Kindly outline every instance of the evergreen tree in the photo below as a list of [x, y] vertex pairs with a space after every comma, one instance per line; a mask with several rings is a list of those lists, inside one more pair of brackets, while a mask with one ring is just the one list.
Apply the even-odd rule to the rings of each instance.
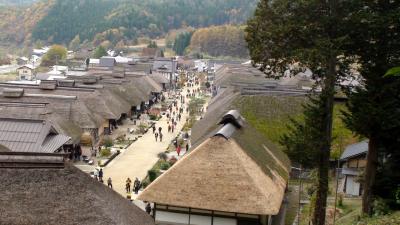
[[185, 51], [185, 50], [190, 44], [191, 38], [193, 33], [191, 32], [185, 32], [177, 35], [174, 42], [172, 50], [173, 49], [177, 55], [183, 55]]
[[107, 52], [104, 47], [100, 45], [101, 46], [98, 46], [95, 50], [93, 57], [98, 59], [104, 56], [107, 56], [108, 55]]
[[[314, 225], [325, 225], [325, 221], [328, 189], [328, 175], [330, 151], [332, 139], [332, 123], [335, 86], [338, 78], [348, 73], [348, 60], [340, 57], [344, 54], [342, 47], [346, 40], [346, 35], [340, 26], [339, 21], [347, 15], [348, 9], [345, 1], [330, 0], [326, 1], [280, 0], [262, 0], [258, 5], [254, 17], [248, 23], [246, 40], [254, 63], [261, 65], [261, 70], [271, 76], [281, 76], [295, 61], [311, 70], [322, 89], [314, 105], [309, 107], [310, 111], [306, 116], [312, 123], [307, 123], [299, 129], [310, 129], [308, 140], [312, 140], [310, 148], [314, 148], [315, 155], [309, 156], [315, 160], [318, 171], [318, 181], [314, 213], [312, 219]], [[302, 138], [298, 138], [301, 144], [305, 143]], [[290, 142], [287, 146], [293, 146]], [[300, 133], [301, 130], [293, 133]]]
[[[400, 92], [400, 82], [397, 76], [383, 76], [389, 68], [400, 65], [400, 2], [387, 0], [377, 1], [370, 1], [354, 0], [349, 3], [348, 8], [353, 8], [354, 13], [350, 14], [344, 22], [348, 23], [343, 27], [349, 28], [347, 32], [350, 40], [346, 47], [348, 56], [357, 56], [357, 61], [363, 80], [362, 86], [348, 92], [349, 96], [349, 113], [345, 114], [346, 122], [350, 129], [359, 135], [369, 139], [369, 147], [363, 187], [363, 200], [362, 209], [364, 213], [371, 215], [373, 211], [373, 202], [376, 196], [381, 197], [393, 202], [400, 181], [399, 175], [389, 171], [399, 171], [400, 167], [399, 149], [400, 141], [398, 137], [400, 133]], [[396, 68], [391, 72], [396, 75]], [[383, 176], [376, 176], [378, 171]]]
[[81, 42], [80, 39], [79, 34], [75, 36], [74, 39], [70, 42], [69, 47], [72, 51], [75, 51], [79, 49], [80, 43]]
[[158, 48], [157, 43], [154, 41], [150, 41], [150, 42], [147, 47], [148, 48]]

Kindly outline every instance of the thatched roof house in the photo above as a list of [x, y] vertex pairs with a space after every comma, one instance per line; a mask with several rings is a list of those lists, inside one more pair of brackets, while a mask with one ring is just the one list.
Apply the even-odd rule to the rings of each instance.
[[5, 152], [0, 153], [0, 189], [5, 190], [0, 197], [0, 204], [7, 207], [0, 207], [0, 224], [18, 225], [51, 224], [69, 225], [76, 224], [99, 225], [154, 225], [153, 219], [140, 209], [133, 204], [102, 184], [96, 181], [83, 172], [71, 165], [62, 161], [63, 156], [47, 154], [21, 155], [11, 155]]
[[173, 217], [172, 221], [168, 220], [170, 213], [180, 211], [181, 215], [196, 216], [206, 214], [208, 218], [215, 220], [226, 217], [239, 224], [263, 224], [272, 217], [268, 217], [279, 213], [284, 196], [290, 168], [290, 163], [286, 155], [280, 151], [253, 128], [243, 120], [238, 111], [230, 111], [222, 117], [215, 130], [209, 133], [207, 138], [198, 145], [187, 155], [147, 187], [139, 197], [139, 199], [156, 203], [156, 221], [182, 223], [182, 216]]

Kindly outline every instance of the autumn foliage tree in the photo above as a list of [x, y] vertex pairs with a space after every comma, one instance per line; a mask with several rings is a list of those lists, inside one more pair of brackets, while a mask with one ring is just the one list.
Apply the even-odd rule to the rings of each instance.
[[191, 52], [204, 53], [214, 57], [223, 56], [229, 56], [241, 58], [245, 58], [249, 56], [248, 55], [247, 45], [245, 41], [245, 35], [244, 28], [237, 26], [226, 25], [222, 26], [214, 26], [207, 28], [202, 28], [195, 31], [191, 39], [190, 48]]
[[60, 45], [53, 45], [44, 56], [43, 56], [41, 65], [44, 66], [51, 66], [56, 64], [66, 59], [67, 57], [67, 50], [64, 46]]

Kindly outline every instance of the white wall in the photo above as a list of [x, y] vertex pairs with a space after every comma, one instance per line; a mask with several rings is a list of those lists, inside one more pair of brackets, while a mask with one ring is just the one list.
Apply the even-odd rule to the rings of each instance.
[[[156, 224], [166, 224], [171, 225], [169, 224], [178, 225], [188, 225], [189, 220], [189, 216], [188, 214], [180, 213], [176, 213], [161, 211], [156, 211]], [[190, 215], [190, 225], [211, 225], [211, 216]], [[226, 218], [214, 217], [213, 225], [237, 225], [237, 223], [236, 219], [232, 218]]]
[[355, 196], [359, 196], [360, 192], [359, 194], [360, 187], [360, 183], [359, 183], [355, 181], [356, 177], [354, 176], [347, 176], [346, 187], [346, 194], [352, 195]]

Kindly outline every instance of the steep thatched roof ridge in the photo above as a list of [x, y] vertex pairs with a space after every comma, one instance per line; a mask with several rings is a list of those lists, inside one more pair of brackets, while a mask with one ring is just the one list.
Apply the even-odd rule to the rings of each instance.
[[[273, 143], [260, 133], [253, 127], [247, 123], [245, 123], [246, 129], [235, 132], [232, 137], [248, 154], [263, 170], [267, 174], [271, 175], [270, 169], [276, 170], [283, 179], [287, 180], [288, 177], [287, 169], [283, 169], [279, 164], [283, 164], [285, 168], [290, 166], [290, 162], [288, 158], [275, 143]], [[242, 106], [245, 104], [237, 104], [238, 102], [256, 98], [253, 96], [242, 96], [231, 87], [220, 92], [212, 101], [208, 107], [207, 112], [202, 120], [201, 120], [193, 126], [191, 138], [192, 148], [194, 148], [199, 145], [212, 136], [220, 129], [220, 125], [218, 125], [221, 119], [229, 110], [236, 109], [242, 114], [245, 113], [241, 111], [248, 110]], [[275, 97], [269, 96], [258, 96], [255, 100], [259, 101], [259, 107], [269, 107], [262, 102]], [[265, 108], [261, 108], [260, 111], [265, 111], [265, 113], [274, 109]]]
[[8, 207], [0, 207], [0, 224], [21, 225], [46, 224], [54, 224], [71, 225], [76, 224], [99, 225], [123, 225], [127, 224], [136, 225], [154, 225], [153, 219], [133, 204], [122, 197], [117, 193], [111, 190], [104, 185], [96, 181], [83, 172], [71, 165], [66, 165], [65, 169], [24, 169], [14, 168], [12, 169], [0, 168], [0, 189], [5, 190], [0, 197], [0, 204]]
[[261, 215], [274, 215], [278, 214], [284, 195], [286, 184], [286, 180], [279, 175], [272, 167], [270, 170], [272, 176], [267, 175], [247, 153], [235, 139], [225, 139], [224, 137], [216, 136], [206, 140], [177, 163], [165, 173], [158, 178], [151, 184], [139, 195], [139, 199], [168, 205], [229, 212], [243, 213]]

